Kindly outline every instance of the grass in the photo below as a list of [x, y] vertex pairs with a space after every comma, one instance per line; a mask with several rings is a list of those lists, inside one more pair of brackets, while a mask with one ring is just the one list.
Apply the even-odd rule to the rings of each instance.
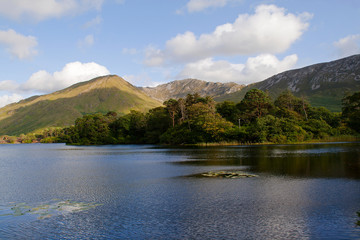
[[355, 142], [360, 141], [360, 136], [348, 135], [342, 135], [340, 136], [332, 136], [326, 137], [322, 139], [314, 139], [306, 141], [300, 142], [288, 142], [284, 143], [264, 142], [255, 143], [249, 142], [243, 142], [233, 141], [229, 142], [223, 141], [225, 142], [206, 143], [186, 144], [184, 145], [187, 146], [223, 146], [250, 145], [268, 145], [283, 144], [287, 145], [304, 144], [321, 143], [342, 142]]

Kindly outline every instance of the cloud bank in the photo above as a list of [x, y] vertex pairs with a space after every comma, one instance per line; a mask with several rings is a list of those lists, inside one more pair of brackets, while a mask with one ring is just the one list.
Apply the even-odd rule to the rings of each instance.
[[235, 82], [243, 84], [247, 84], [263, 80], [276, 74], [292, 68], [296, 63], [298, 59], [296, 54], [285, 57], [283, 60], [279, 60], [276, 56], [269, 54], [263, 54], [258, 56], [249, 58], [245, 64], [234, 64], [224, 60], [214, 61], [213, 58], [208, 58], [192, 63], [186, 64], [183, 70], [179, 73], [178, 78], [195, 78], [208, 81], [221, 82]]
[[35, 91], [43, 93], [48, 93], [62, 89], [70, 86], [76, 83], [86, 81], [96, 77], [110, 74], [109, 70], [105, 67], [94, 62], [86, 63], [76, 62], [72, 62], [65, 65], [61, 71], [57, 71], [53, 73], [50, 73], [44, 70], [39, 71], [31, 75], [28, 81], [20, 86], [20, 89], [24, 91]]

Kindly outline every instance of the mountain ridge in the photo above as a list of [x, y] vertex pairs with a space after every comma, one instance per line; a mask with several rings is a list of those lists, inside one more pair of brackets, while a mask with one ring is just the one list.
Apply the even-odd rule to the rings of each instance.
[[314, 64], [302, 68], [290, 70], [278, 74], [259, 82], [251, 84], [241, 89], [240, 91], [215, 98], [216, 101], [222, 101], [229, 100], [237, 102], [241, 100], [247, 91], [251, 89], [256, 88], [264, 91], [268, 91], [271, 96], [275, 99], [282, 91], [290, 90], [295, 96], [307, 98], [313, 106], [324, 106], [333, 111], [341, 111], [341, 100], [345, 94], [360, 90], [360, 54], [328, 62]]
[[188, 79], [178, 80], [172, 81], [168, 83], [162, 84], [155, 87], [140, 87], [139, 89], [141, 90], [151, 97], [163, 101], [173, 98], [177, 99], [186, 97], [187, 94], [191, 94], [198, 93], [202, 96], [210, 96], [214, 97], [228, 93], [232, 93], [237, 91], [244, 87], [244, 85], [240, 85], [232, 82], [225, 83], [215, 82], [209, 82], [202, 80], [194, 79], [190, 78]]

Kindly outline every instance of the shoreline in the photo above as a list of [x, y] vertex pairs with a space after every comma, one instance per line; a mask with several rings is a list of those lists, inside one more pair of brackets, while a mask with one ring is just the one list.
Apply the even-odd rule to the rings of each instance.
[[346, 136], [340, 137], [342, 136], [338, 137], [332, 137], [325, 139], [314, 139], [306, 141], [298, 142], [285, 142], [281, 143], [269, 142], [264, 142], [254, 143], [248, 142], [244, 143], [232, 142], [209, 143], [205, 143], [187, 144], [181, 145], [184, 146], [242, 146], [263, 145], [294, 145], [305, 144], [326, 143], [353, 142], [360, 142], [360, 136]]
[[202, 147], [225, 146], [245, 146], [268, 145], [291, 145], [312, 144], [339, 143], [343, 143], [360, 142], [360, 136], [344, 135], [345, 136], [330, 137], [323, 139], [314, 139], [306, 141], [300, 142], [285, 142], [281, 143], [269, 142], [256, 142], [258, 143], [247, 142], [243, 143], [235, 141], [229, 142], [218, 142], [206, 143], [184, 144], [174, 145], [157, 143], [157, 144], [144, 143], [140, 144], [129, 143], [125, 144], [113, 144], [95, 145], [91, 144], [87, 145], [73, 144], [68, 144], [63, 142], [47, 143], [42, 143], [39, 141], [28, 143], [15, 142], [11, 143], [5, 142], [0, 142], [0, 145], [15, 144], [57, 144], [62, 143], [71, 146], [93, 146], [116, 145], [154, 145], [170, 147], [169, 146], [175, 147], [179, 147], [183, 146], [188, 147]]

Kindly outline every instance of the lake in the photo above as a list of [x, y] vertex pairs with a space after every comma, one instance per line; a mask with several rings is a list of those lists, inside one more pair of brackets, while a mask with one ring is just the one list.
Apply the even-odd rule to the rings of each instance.
[[[0, 239], [360, 239], [360, 228], [355, 225], [358, 218], [355, 212], [360, 211], [360, 143], [333, 143], [329, 144], [236, 146], [216, 147], [167, 147], [150, 145], [70, 146], [59, 144], [0, 145]], [[239, 171], [257, 176], [243, 178], [205, 177], [211, 171]]]

